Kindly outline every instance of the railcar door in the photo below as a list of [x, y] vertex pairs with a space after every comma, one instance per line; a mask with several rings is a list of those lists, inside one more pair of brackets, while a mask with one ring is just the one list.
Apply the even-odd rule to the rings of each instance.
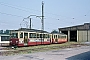
[[28, 43], [28, 33], [24, 33], [24, 45], [27, 45]]
[[55, 35], [55, 43], [58, 43], [58, 35]]

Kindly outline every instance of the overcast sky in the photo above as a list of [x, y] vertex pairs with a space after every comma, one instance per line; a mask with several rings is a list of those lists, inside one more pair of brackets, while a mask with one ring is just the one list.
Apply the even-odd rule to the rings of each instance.
[[[44, 17], [45, 15], [44, 20], [44, 30], [51, 32], [52, 30], [60, 28], [65, 27], [71, 26], [78, 25], [85, 23], [90, 22], [90, 0], [43, 0], [44, 2]], [[29, 19], [24, 19], [26, 21], [23, 21], [23, 17], [24, 18], [28, 17], [30, 15], [36, 15], [41, 16], [41, 10], [42, 0], [0, 0], [0, 29], [18, 29], [22, 27], [26, 27], [26, 23], [28, 25], [30, 24], [26, 22], [29, 22]], [[31, 16], [32, 20], [32, 28], [35, 29], [41, 29], [41, 19], [39, 18], [34, 17], [36, 16]], [[20, 25], [21, 23], [21, 27]]]

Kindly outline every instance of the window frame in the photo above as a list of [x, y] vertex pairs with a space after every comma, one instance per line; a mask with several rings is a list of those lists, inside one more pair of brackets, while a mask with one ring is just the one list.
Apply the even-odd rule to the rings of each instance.
[[[1, 41], [6, 41], [10, 41], [10, 36], [1, 36]], [[3, 39], [4, 40], [2, 40], [2, 39]]]

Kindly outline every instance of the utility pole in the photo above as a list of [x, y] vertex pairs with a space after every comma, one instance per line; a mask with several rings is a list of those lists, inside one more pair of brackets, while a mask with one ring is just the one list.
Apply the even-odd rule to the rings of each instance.
[[44, 31], [44, 4], [42, 0], [42, 31]]
[[43, 45], [44, 43], [44, 4], [42, 0], [42, 37], [41, 44], [43, 40]]
[[30, 20], [30, 24], [29, 28], [31, 29], [31, 17]]

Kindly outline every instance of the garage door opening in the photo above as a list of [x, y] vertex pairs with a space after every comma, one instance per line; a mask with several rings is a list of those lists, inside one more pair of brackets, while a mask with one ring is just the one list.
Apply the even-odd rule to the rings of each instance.
[[67, 35], [68, 35], [68, 31], [62, 31], [62, 33], [66, 34]]
[[77, 30], [73, 31], [70, 31], [70, 41], [71, 41], [77, 42]]

